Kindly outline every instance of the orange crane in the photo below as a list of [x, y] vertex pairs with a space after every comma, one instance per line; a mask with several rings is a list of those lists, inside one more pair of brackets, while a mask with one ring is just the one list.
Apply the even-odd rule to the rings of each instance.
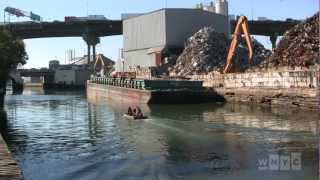
[[250, 36], [249, 31], [248, 21], [246, 17], [245, 16], [241, 16], [238, 20], [233, 36], [233, 38], [230, 46], [228, 52], [225, 68], [224, 67], [223, 73], [231, 73], [236, 71], [236, 67], [235, 66], [234, 61], [236, 50], [237, 49], [240, 42], [241, 34], [243, 33], [245, 37], [246, 42], [248, 46], [249, 54], [249, 63], [250, 67], [252, 65], [253, 53], [253, 45], [252, 40]]

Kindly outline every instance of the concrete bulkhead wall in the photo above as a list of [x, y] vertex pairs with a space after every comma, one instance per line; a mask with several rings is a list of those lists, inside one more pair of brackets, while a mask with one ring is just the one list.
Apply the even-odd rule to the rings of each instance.
[[190, 76], [190, 78], [204, 81], [204, 86], [209, 87], [239, 88], [243, 87], [262, 88], [320, 88], [320, 73], [319, 69], [309, 69], [297, 68], [293, 69], [284, 67], [284, 68], [269, 70], [262, 72], [233, 73], [229, 74], [212, 73], [208, 75], [198, 75]]
[[256, 103], [268, 105], [286, 107], [284, 108], [293, 107], [303, 109], [314, 110], [319, 111], [320, 107], [320, 99], [319, 95], [320, 85], [320, 72], [318, 67], [306, 69], [302, 68], [291, 68], [283, 67], [285, 68], [274, 69], [263, 72], [256, 72], [238, 73], [226, 74], [214, 73], [207, 75], [199, 75], [191, 76], [192, 79], [200, 80], [204, 80], [204, 86], [212, 88], [216, 91], [228, 101], [231, 102], [235, 102]]

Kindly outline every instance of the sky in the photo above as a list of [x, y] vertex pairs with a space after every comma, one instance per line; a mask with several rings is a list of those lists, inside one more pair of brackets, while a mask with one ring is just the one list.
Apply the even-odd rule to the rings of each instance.
[[[58, 20], [63, 21], [65, 16], [76, 16], [99, 15], [103, 15], [109, 19], [120, 19], [122, 13], [144, 13], [163, 8], [192, 8], [198, 3], [209, 3], [211, 0], [116, 0], [118, 1], [110, 0], [0, 0], [0, 21], [4, 21], [3, 9], [8, 6], [14, 7], [26, 11], [31, 11], [41, 16], [44, 21], [51, 21]], [[245, 15], [250, 19], [257, 19], [257, 17], [266, 17], [275, 20], [285, 20], [286, 18], [301, 19], [311, 16], [319, 10], [319, 0], [229, 0], [229, 14], [241, 15]], [[24, 68], [33, 68], [48, 67], [48, 62], [53, 59], [58, 59], [61, 63], [65, 63], [67, 49], [74, 49], [77, 56], [83, 56], [86, 52], [87, 47], [84, 41], [80, 38], [48, 38], [24, 40], [29, 58], [28, 62]], [[102, 53], [106, 56], [114, 60], [118, 59], [119, 50], [122, 46], [123, 42], [122, 36], [101, 37], [101, 42], [97, 47], [97, 53]], [[258, 37], [258, 40], [270, 49], [271, 45], [268, 37]], [[29, 19], [21, 18], [11, 18], [11, 21], [24, 21]]]

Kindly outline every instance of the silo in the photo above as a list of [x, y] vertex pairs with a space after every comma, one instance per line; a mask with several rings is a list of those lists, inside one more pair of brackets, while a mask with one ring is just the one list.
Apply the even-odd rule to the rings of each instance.
[[229, 20], [228, 27], [228, 33], [230, 36], [231, 38], [231, 35], [230, 28], [231, 30], [230, 23], [228, 12], [228, 4], [227, 0], [216, 0], [215, 3], [216, 13], [219, 14], [223, 15], [228, 17], [228, 22]]
[[215, 4], [216, 12], [217, 14], [221, 14], [227, 16], [228, 16], [228, 4], [227, 0], [216, 0]]
[[216, 13], [214, 12], [216, 12], [214, 2], [213, 1], [209, 3], [211, 4], [209, 4], [204, 6], [203, 10], [210, 12]]
[[53, 60], [49, 61], [49, 68], [50, 70], [54, 70], [58, 68], [60, 64], [58, 60]]

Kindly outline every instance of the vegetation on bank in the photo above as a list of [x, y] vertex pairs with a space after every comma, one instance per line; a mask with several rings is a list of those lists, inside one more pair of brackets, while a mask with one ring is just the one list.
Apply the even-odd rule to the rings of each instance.
[[24, 42], [20, 39], [14, 36], [9, 32], [4, 30], [0, 30], [0, 107], [3, 106], [3, 101], [5, 93], [6, 81], [7, 81], [9, 77], [8, 78], [11, 69], [16, 68], [18, 64], [25, 64], [28, 58], [25, 48]]

